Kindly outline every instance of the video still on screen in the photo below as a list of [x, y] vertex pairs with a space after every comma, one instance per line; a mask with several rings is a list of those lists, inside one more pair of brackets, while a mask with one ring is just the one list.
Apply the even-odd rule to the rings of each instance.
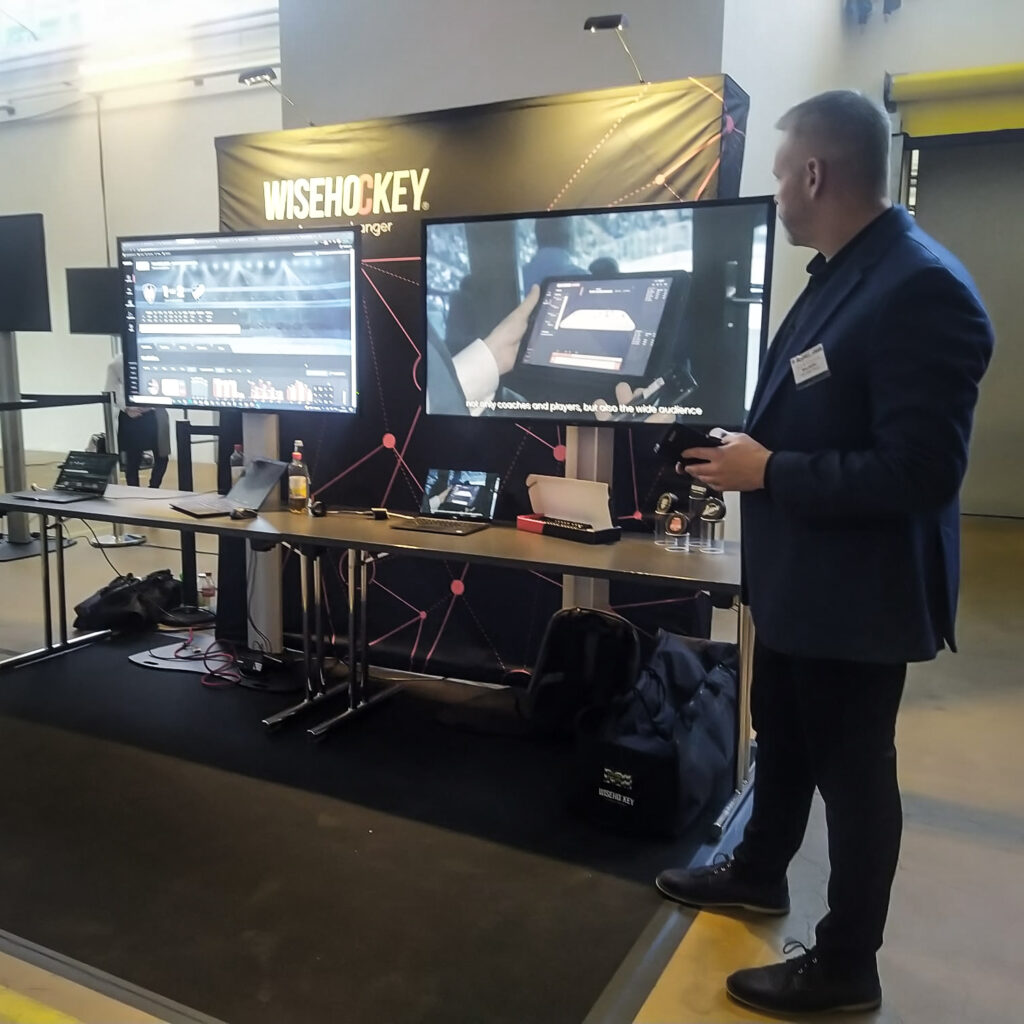
[[427, 476], [420, 511], [426, 515], [472, 518], [476, 517], [489, 519], [493, 517], [500, 483], [498, 476], [480, 471], [437, 469], [429, 469]]
[[431, 414], [561, 420], [576, 423], [668, 421], [739, 427], [750, 405], [767, 323], [766, 298], [774, 207], [769, 197], [558, 214], [425, 221], [427, 412]]
[[232, 235], [120, 240], [120, 263], [125, 305], [124, 350], [128, 401], [189, 407], [354, 412], [357, 404], [354, 284], [357, 264], [354, 231], [337, 229], [330, 232], [269, 235]]

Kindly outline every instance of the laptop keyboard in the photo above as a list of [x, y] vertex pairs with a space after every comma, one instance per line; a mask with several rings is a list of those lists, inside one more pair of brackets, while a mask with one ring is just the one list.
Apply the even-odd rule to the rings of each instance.
[[173, 503], [180, 509], [186, 509], [191, 512], [199, 514], [210, 513], [230, 513], [234, 508], [238, 507], [236, 503], [229, 500], [224, 496], [213, 495], [208, 497], [190, 498]]

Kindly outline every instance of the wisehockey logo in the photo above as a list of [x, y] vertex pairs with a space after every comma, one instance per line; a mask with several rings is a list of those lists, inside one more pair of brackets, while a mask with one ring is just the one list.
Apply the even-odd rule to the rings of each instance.
[[430, 207], [424, 195], [430, 171], [427, 167], [322, 177], [264, 180], [263, 185], [266, 221], [270, 222], [295, 220], [300, 221], [425, 211]]
[[627, 773], [605, 767], [602, 771], [602, 778], [603, 784], [617, 787], [631, 792], [632, 786], [632, 775]]

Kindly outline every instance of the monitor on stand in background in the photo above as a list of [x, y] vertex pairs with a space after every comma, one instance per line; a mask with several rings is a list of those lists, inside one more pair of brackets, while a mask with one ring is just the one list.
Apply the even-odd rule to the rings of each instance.
[[73, 334], [108, 335], [121, 338], [124, 310], [119, 270], [115, 267], [89, 267], [85, 268], [66, 268], [66, 275], [69, 321], [69, 332]]
[[[15, 331], [50, 331], [51, 325], [46, 264], [43, 216], [39, 214], [0, 215], [0, 404], [19, 402], [21, 397]], [[4, 467], [4, 490], [11, 492], [26, 488], [21, 410], [0, 411], [0, 422]], [[31, 537], [25, 513], [8, 513], [6, 535], [0, 542], [0, 562], [39, 554], [39, 542]]]

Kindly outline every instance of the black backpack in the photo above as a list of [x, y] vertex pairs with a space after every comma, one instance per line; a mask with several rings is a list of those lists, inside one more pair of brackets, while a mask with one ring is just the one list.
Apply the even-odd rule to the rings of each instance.
[[552, 736], [573, 734], [576, 720], [585, 709], [594, 706], [606, 708], [616, 695], [627, 692], [636, 680], [641, 660], [641, 649], [637, 630], [628, 620], [612, 612], [578, 607], [559, 610], [551, 618], [542, 641], [536, 664], [525, 693], [519, 694], [517, 703], [520, 714], [529, 724], [533, 733]]
[[180, 606], [182, 599], [182, 585], [168, 568], [152, 572], [140, 579], [131, 574], [117, 577], [98, 591], [75, 606], [76, 618], [73, 625], [75, 629], [92, 630], [110, 629], [115, 632], [125, 632], [150, 628], [162, 622], [171, 622], [169, 611]]
[[600, 825], [632, 835], [670, 837], [679, 835], [700, 815], [716, 792], [727, 790], [736, 751], [736, 704], [738, 653], [735, 645], [681, 637], [663, 631], [634, 685], [607, 704], [590, 706], [576, 721], [576, 766], [573, 805], [580, 814]]

